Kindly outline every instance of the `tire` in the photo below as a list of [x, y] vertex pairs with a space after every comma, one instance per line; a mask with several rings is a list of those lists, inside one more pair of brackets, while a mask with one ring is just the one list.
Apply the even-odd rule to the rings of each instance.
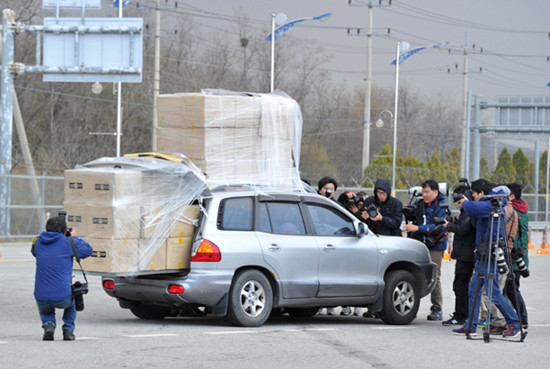
[[291, 317], [296, 318], [308, 318], [312, 317], [316, 314], [319, 309], [318, 307], [313, 307], [315, 308], [285, 308], [285, 309]]
[[271, 285], [266, 276], [259, 271], [251, 269], [239, 273], [235, 278], [230, 289], [227, 320], [238, 326], [249, 327], [255, 327], [263, 325], [271, 314], [273, 302], [273, 295]]
[[133, 314], [137, 317], [141, 319], [152, 320], [163, 319], [171, 313], [171, 309], [167, 308], [161, 308], [152, 306], [144, 305], [139, 303], [135, 303], [130, 309]]
[[387, 324], [402, 325], [406, 325], [414, 320], [418, 312], [420, 300], [417, 282], [413, 275], [409, 272], [404, 270], [396, 270], [388, 273], [385, 278], [385, 287], [383, 297], [383, 307], [379, 314], [380, 318]]

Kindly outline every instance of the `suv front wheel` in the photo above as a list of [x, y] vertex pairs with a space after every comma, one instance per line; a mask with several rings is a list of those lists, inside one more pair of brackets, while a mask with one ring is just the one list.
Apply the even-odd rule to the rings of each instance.
[[417, 282], [415, 278], [410, 272], [403, 270], [395, 270], [388, 273], [385, 278], [385, 286], [383, 298], [383, 309], [379, 314], [381, 319], [387, 324], [404, 325], [409, 324], [416, 317], [419, 307], [419, 296]]
[[238, 273], [234, 280], [229, 293], [229, 302], [227, 319], [231, 322], [237, 325], [251, 327], [261, 326], [269, 317], [272, 309], [273, 299], [271, 284], [264, 274], [256, 270], [246, 270]]

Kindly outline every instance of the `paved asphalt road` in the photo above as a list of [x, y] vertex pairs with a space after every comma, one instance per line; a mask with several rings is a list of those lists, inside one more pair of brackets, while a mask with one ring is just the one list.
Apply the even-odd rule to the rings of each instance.
[[[529, 310], [529, 332], [524, 343], [519, 343], [494, 340], [487, 344], [480, 340], [469, 340], [451, 334], [451, 328], [426, 320], [430, 305], [428, 297], [423, 299], [417, 319], [407, 326], [388, 326], [378, 320], [359, 317], [323, 316], [299, 320], [282, 317], [272, 318], [264, 326], [257, 328], [241, 328], [232, 326], [218, 318], [173, 318], [157, 321], [146, 321], [135, 318], [129, 311], [119, 308], [117, 302], [102, 291], [99, 276], [90, 276], [91, 292], [85, 296], [86, 309], [77, 317], [76, 342], [62, 342], [58, 329], [54, 343], [41, 341], [42, 332], [36, 306], [32, 294], [34, 279], [34, 263], [27, 244], [1, 243], [0, 249], [0, 368], [237, 368], [242, 369], [251, 368], [363, 368], [548, 368], [550, 333], [550, 255], [531, 255], [531, 277], [522, 280], [522, 289]], [[445, 318], [453, 312], [454, 296], [451, 288], [455, 262], [446, 260], [443, 265], [444, 312]]]

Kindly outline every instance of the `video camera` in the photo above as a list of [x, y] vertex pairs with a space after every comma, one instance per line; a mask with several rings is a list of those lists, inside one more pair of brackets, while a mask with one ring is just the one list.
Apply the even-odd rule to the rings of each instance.
[[[417, 211], [418, 210], [422, 200], [422, 187], [416, 186], [409, 188], [408, 192], [410, 195], [409, 203], [403, 208], [403, 212], [406, 222], [415, 222], [418, 216]], [[439, 192], [443, 194], [444, 196], [448, 196], [448, 183], [442, 182], [438, 184]]]
[[461, 199], [465, 196], [469, 199], [471, 200], [472, 199], [471, 194], [472, 196], [472, 192], [470, 184], [467, 178], [459, 178], [458, 181], [463, 184], [460, 192], [453, 192], [452, 197], [453, 202], [455, 203]]
[[[58, 215], [60, 217], [64, 220], [66, 220], [67, 212], [63, 210], [59, 212]], [[64, 235], [67, 237], [69, 237], [72, 231], [72, 228], [68, 228], [65, 233]]]

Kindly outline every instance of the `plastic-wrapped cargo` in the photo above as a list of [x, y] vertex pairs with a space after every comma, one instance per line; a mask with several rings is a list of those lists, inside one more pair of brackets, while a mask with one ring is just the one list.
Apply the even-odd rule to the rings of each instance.
[[272, 188], [286, 188], [303, 189], [298, 173], [302, 127], [302, 115], [298, 103], [283, 92], [278, 90], [268, 94], [239, 93], [225, 90], [203, 90], [199, 93], [181, 93], [161, 95], [157, 99], [158, 105], [157, 150], [161, 152], [176, 152], [184, 154], [206, 173], [206, 181], [210, 187], [234, 184], [252, 184]]
[[94, 250], [92, 256], [81, 261], [85, 270], [94, 272], [118, 274], [185, 269], [189, 266], [191, 251], [191, 241], [200, 212], [199, 206], [195, 202], [207, 189], [204, 176], [197, 167], [171, 161], [147, 157], [122, 157], [120, 158], [101, 158], [73, 169], [65, 171], [65, 198], [64, 207], [67, 212], [67, 220], [69, 227], [75, 227], [78, 235], [90, 243]]

